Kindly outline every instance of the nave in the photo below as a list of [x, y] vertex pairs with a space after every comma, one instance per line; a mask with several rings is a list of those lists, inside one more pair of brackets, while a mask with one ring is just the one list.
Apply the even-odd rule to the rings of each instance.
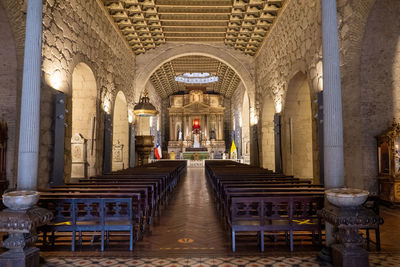
[[[315, 256], [319, 248], [308, 243], [300, 244], [296, 242], [295, 251], [290, 253], [287, 245], [282, 244], [267, 246], [264, 253], [259, 252], [255, 238], [241, 239], [237, 240], [237, 250], [234, 254], [231, 250], [230, 230], [225, 229], [215, 206], [214, 197], [205, 177], [204, 168], [196, 168], [187, 168], [187, 172], [175, 189], [166, 207], [162, 209], [160, 218], [156, 219], [149, 233], [136, 243], [133, 252], [128, 251], [126, 243], [112, 243], [101, 253], [98, 242], [88, 245], [77, 246], [75, 253], [70, 251], [70, 246], [64, 247], [51, 248], [52, 251], [41, 249], [46, 262], [43, 266], [255, 266], [326, 266], [316, 260]], [[371, 266], [395, 266], [400, 263], [400, 256], [396, 255], [400, 248], [393, 240], [400, 238], [400, 233], [388, 229], [395, 229], [395, 225], [400, 221], [400, 211], [382, 207], [381, 214], [385, 220], [385, 224], [381, 227], [382, 247], [382, 252], [378, 254], [371, 253], [370, 258]], [[374, 252], [374, 245], [370, 251]]]

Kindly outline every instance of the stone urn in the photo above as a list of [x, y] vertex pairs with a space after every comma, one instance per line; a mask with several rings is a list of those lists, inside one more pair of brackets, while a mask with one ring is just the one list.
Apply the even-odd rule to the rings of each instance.
[[35, 191], [21, 190], [23, 191], [13, 191], [6, 193], [2, 195], [4, 205], [11, 210], [16, 211], [25, 211], [32, 207], [38, 202], [39, 198], [39, 192]]
[[329, 202], [334, 205], [341, 208], [353, 208], [357, 207], [361, 205], [367, 200], [369, 193], [368, 191], [359, 189], [349, 188], [335, 188], [333, 189], [329, 189], [325, 191], [325, 194]]

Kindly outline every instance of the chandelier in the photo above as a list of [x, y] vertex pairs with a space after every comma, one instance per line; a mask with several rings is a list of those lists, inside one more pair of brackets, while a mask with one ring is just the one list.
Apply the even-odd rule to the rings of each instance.
[[150, 103], [150, 100], [148, 96], [147, 90], [146, 89], [143, 93], [143, 95], [140, 99], [139, 103], [134, 106], [134, 114], [137, 116], [154, 116], [158, 114], [158, 112], [154, 106]]
[[189, 84], [203, 84], [216, 82], [219, 80], [218, 76], [213, 76], [209, 73], [205, 72], [206, 73], [184, 73], [180, 75], [174, 77], [175, 79], [175, 81], [184, 83]]

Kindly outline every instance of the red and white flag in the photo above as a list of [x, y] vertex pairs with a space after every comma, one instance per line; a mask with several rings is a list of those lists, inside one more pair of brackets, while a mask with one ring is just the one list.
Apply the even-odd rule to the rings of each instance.
[[158, 160], [162, 158], [162, 154], [160, 145], [158, 142], [155, 148], [155, 155]]

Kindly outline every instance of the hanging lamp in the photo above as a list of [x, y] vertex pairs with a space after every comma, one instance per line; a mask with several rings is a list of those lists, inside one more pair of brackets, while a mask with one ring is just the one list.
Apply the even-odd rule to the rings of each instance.
[[140, 99], [139, 103], [134, 106], [134, 114], [137, 116], [154, 116], [158, 114], [158, 112], [154, 106], [150, 103], [150, 100], [148, 96], [147, 90], [145, 89], [143, 93], [143, 95]]

